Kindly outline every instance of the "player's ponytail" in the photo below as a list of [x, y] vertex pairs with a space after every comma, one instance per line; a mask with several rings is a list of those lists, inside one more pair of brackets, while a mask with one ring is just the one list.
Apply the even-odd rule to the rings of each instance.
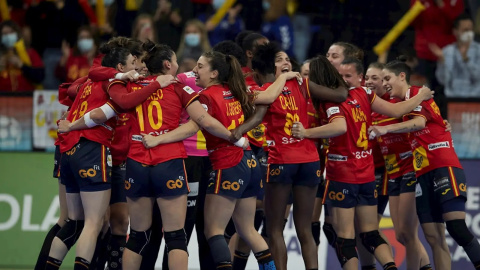
[[244, 114], [247, 119], [252, 115], [253, 115], [254, 111], [253, 105], [248, 95], [247, 88], [243, 74], [240, 64], [235, 57], [230, 55], [226, 55], [226, 61], [230, 66], [230, 71], [228, 75], [228, 80], [227, 82], [229, 86], [230, 92], [234, 95], [236, 99], [240, 101], [242, 108]]
[[397, 59], [386, 64], [384, 69], [386, 69], [392, 72], [397, 76], [401, 73], [405, 73], [405, 78], [408, 85], [410, 82], [410, 78], [412, 71], [411, 69], [406, 63], [408, 59], [405, 55], [401, 55], [397, 57]]
[[143, 44], [143, 48], [146, 53], [146, 55], [143, 59], [148, 69], [151, 74], [167, 74], [169, 71], [165, 70], [164, 61], [172, 62], [172, 58], [174, 54], [173, 50], [167, 45], [161, 44], [157, 44], [149, 40], [148, 40]]

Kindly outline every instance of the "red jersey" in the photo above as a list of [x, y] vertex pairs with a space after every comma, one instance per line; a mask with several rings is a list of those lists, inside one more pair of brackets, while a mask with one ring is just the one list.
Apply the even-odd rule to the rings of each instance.
[[253, 70], [252, 70], [248, 67], [242, 67], [242, 71], [244, 75], [246, 84], [247, 84], [248, 89], [252, 89], [257, 88], [259, 87], [257, 83], [255, 81], [252, 75], [253, 74]]
[[[109, 96], [104, 90], [102, 82], [92, 82], [91, 80], [87, 80], [79, 90], [76, 98], [71, 108], [67, 117], [68, 121], [73, 122], [81, 117], [86, 113], [107, 103], [116, 111], [118, 111], [113, 103], [109, 103]], [[89, 129], [72, 131], [66, 134], [61, 136], [60, 150], [62, 153], [67, 151], [77, 144], [81, 137], [83, 137], [91, 141], [97, 142], [110, 148], [110, 146], [113, 135], [113, 128], [115, 124], [114, 120], [112, 119], [100, 125], [98, 125]]]
[[282, 92], [277, 98], [269, 107], [264, 120], [267, 124], [268, 129], [267, 136], [267, 142], [269, 149], [268, 163], [273, 164], [292, 164], [314, 162], [319, 160], [319, 156], [314, 141], [309, 139], [298, 139], [293, 137], [291, 129], [294, 122], [301, 122], [304, 127], [308, 127], [307, 100], [308, 102], [308, 79], [305, 79], [301, 86], [296, 79], [291, 79], [286, 82]]
[[67, 82], [72, 82], [81, 77], [87, 76], [89, 72], [91, 65], [88, 58], [83, 55], [74, 55], [73, 50], [71, 50], [70, 55], [67, 60], [63, 71], [61, 67], [59, 72], [64, 74], [58, 74]]
[[[401, 176], [413, 171], [413, 158], [410, 144], [407, 133], [389, 133], [378, 138], [377, 140], [381, 150], [381, 155], [384, 161], [385, 167], [390, 179], [393, 179]], [[396, 119], [374, 112], [372, 115], [373, 121], [373, 125], [384, 126], [400, 123], [402, 119]], [[393, 103], [401, 102], [400, 100], [395, 98], [390, 99], [390, 95], [387, 93], [381, 98]]]
[[[321, 174], [323, 175], [326, 165], [326, 159], [328, 151], [329, 145], [329, 139], [320, 139], [319, 151], [320, 163]], [[326, 103], [321, 103], [317, 112], [318, 117], [317, 122], [318, 120], [318, 126], [322, 126], [328, 124], [328, 118], [326, 113], [325, 104]]]
[[[225, 126], [229, 131], [244, 123], [244, 114], [240, 103], [232, 94], [227, 85], [213, 85], [200, 92], [200, 101], [209, 114]], [[235, 166], [240, 162], [243, 157], [244, 152], [242, 148], [234, 146], [231, 142], [214, 136], [206, 131], [203, 132], [206, 139], [207, 150], [209, 151], [209, 157], [215, 170], [230, 168]]]
[[[445, 131], [446, 127], [443, 118], [441, 117], [440, 110], [433, 99], [424, 101], [411, 112], [403, 117], [405, 121], [416, 116], [422, 117], [426, 120], [426, 124], [425, 128], [411, 133], [409, 137], [414, 159], [414, 167], [417, 177], [437, 168], [450, 166], [453, 167], [462, 168], [454, 149], [451, 133]], [[413, 86], [407, 91], [405, 99], [407, 100], [418, 94], [420, 88]]]
[[[266, 146], [266, 135], [265, 137], [266, 131], [266, 125], [265, 121], [262, 121], [262, 123], [258, 125], [258, 126], [247, 132], [248, 140], [249, 138], [249, 143], [258, 147], [262, 147]], [[258, 86], [251, 89], [252, 90], [251, 94], [252, 92], [253, 96], [256, 91], [265, 91], [267, 87], [258, 87]]]
[[132, 122], [132, 115], [128, 113], [120, 113], [115, 118], [115, 130], [110, 150], [111, 150], [112, 160], [113, 165], [120, 165], [126, 161], [130, 146], [130, 138], [131, 134], [130, 133]]
[[346, 183], [361, 184], [375, 181], [374, 167], [371, 144], [368, 140], [367, 131], [372, 122], [372, 114], [371, 105], [374, 101], [376, 97], [375, 93], [368, 89], [361, 87], [349, 89], [348, 97], [346, 101], [340, 104], [327, 103], [325, 107], [329, 123], [336, 118], [340, 117], [345, 118], [348, 129], [346, 133], [330, 139], [326, 166], [326, 179]]
[[[140, 163], [150, 165], [154, 165], [174, 159], [179, 158], [186, 158], [187, 155], [182, 141], [166, 144], [161, 144], [153, 148], [146, 149], [142, 142], [142, 133], [157, 136], [173, 130], [179, 126], [180, 122], [180, 117], [183, 109], [188, 107], [198, 96], [193, 89], [182, 84], [176, 83], [163, 88], [159, 88], [152, 94], [141, 104], [136, 107], [135, 115], [136, 120], [132, 121], [131, 140], [131, 145], [128, 157]], [[141, 81], [127, 83], [128, 90], [132, 92], [138, 91], [150, 84], [156, 80], [156, 76], [150, 76]], [[121, 81], [116, 82], [121, 83]]]

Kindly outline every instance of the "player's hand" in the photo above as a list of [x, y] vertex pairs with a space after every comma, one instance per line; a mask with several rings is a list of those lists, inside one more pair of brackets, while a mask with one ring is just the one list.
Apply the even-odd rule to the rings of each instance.
[[435, 91], [433, 91], [429, 88], [426, 86], [424, 86], [419, 90], [418, 95], [420, 95], [421, 96], [423, 100], [428, 100], [432, 98], [433, 98]]
[[444, 120], [444, 123], [446, 127], [445, 131], [447, 132], [451, 132], [452, 131], [452, 127], [449, 122], [448, 120]]
[[149, 149], [155, 147], [160, 144], [160, 141], [158, 137], [147, 134], [142, 134], [144, 133], [140, 134], [143, 136], [142, 141], [143, 144], [146, 149]]
[[135, 70], [130, 70], [132, 71], [127, 72], [122, 75], [121, 80], [126, 81], [134, 81], [144, 78]]
[[299, 72], [295, 72], [291, 71], [289, 72], [281, 74], [284, 75], [286, 78], [286, 80], [290, 80], [291, 79], [296, 78], [299, 84], [301, 85], [303, 82], [303, 78]]
[[161, 87], [163, 88], [169, 85], [177, 82], [177, 81], [174, 76], [170, 75], [161, 75], [156, 78], [156, 81], [160, 83]]
[[236, 142], [243, 136], [238, 129], [239, 128], [234, 128], [236, 129], [231, 130], [230, 142], [234, 143]]
[[250, 146], [248, 138], [247, 140], [246, 138], [242, 148], [245, 150], [248, 149], [249, 145]]
[[305, 136], [306, 132], [305, 128], [304, 128], [302, 123], [298, 122], [294, 122], [292, 126], [292, 133], [293, 137], [300, 139], [303, 139]]
[[67, 120], [59, 120], [58, 123], [58, 132], [61, 133], [65, 133], [70, 131], [70, 126], [71, 122]]
[[376, 138], [377, 137], [387, 134], [388, 132], [387, 128], [383, 126], [370, 126], [368, 130], [369, 136], [369, 140], [372, 140]]

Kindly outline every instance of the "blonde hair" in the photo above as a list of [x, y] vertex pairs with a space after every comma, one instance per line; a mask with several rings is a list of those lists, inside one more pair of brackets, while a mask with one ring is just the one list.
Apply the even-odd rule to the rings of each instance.
[[182, 59], [185, 48], [185, 32], [188, 26], [190, 25], [194, 25], [200, 32], [201, 39], [200, 44], [201, 47], [204, 53], [211, 50], [211, 46], [208, 37], [206, 28], [204, 23], [199, 20], [195, 19], [191, 19], [185, 23], [184, 30], [181, 37], [181, 41], [178, 49], [176, 54], [178, 59]]

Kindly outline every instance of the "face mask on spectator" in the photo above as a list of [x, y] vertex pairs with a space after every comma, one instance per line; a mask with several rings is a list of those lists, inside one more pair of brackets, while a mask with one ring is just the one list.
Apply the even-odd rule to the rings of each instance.
[[213, 0], [212, 3], [213, 8], [216, 10], [217, 10], [224, 4], [225, 0]]
[[15, 32], [11, 33], [2, 35], [2, 39], [1, 41], [4, 46], [8, 48], [13, 48], [15, 44], [18, 40], [18, 34]]
[[91, 50], [92, 49], [94, 44], [93, 39], [79, 39], [77, 43], [78, 48], [81, 53], [85, 53]]
[[[105, 6], [111, 6], [109, 5], [113, 4], [114, 0], [103, 0], [104, 7]], [[89, 2], [93, 5], [96, 5], [97, 1], [98, 0], [92, 0]]]
[[270, 2], [265, 0], [261, 2], [263, 3], [262, 4], [263, 8], [265, 11], [270, 9]]
[[467, 32], [463, 32], [460, 36], [460, 41], [464, 42], [465, 43], [472, 41], [474, 37], [474, 32], [472, 31], [465, 31]]
[[185, 42], [187, 46], [194, 47], [198, 46], [200, 43], [200, 34], [196, 33], [190, 33], [185, 35]]

